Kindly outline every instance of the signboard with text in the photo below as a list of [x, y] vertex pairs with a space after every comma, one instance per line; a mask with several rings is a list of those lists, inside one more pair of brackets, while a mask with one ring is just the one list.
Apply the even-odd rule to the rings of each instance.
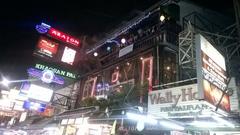
[[80, 43], [80, 40], [71, 36], [60, 31], [53, 28], [49, 25], [44, 23], [39, 24], [41, 25], [36, 25], [36, 27], [35, 27], [38, 32], [42, 34], [47, 34], [51, 37], [66, 43], [73, 45], [77, 47], [79, 47]]
[[36, 63], [34, 68], [44, 71], [45, 70], [50, 70], [54, 72], [54, 74], [59, 75], [65, 77], [71, 78], [72, 79], [76, 79], [77, 75], [74, 73], [69, 71], [63, 70], [62, 69], [53, 67], [46, 65], [38, 63]]
[[56, 29], [51, 27], [50, 25], [43, 23], [39, 24], [41, 25], [36, 25], [36, 29], [41, 35], [38, 42], [35, 50], [33, 54], [39, 58], [46, 60], [52, 63], [58, 64], [61, 63], [61, 65], [65, 67], [69, 67], [69, 65], [74, 68], [76, 68], [79, 54], [78, 49], [81, 43], [80, 40], [69, 35]]
[[56, 54], [58, 50], [58, 43], [52, 41], [44, 37], [40, 37], [40, 39], [39, 39], [35, 53], [35, 54], [40, 55], [49, 56], [47, 57], [53, 58]]
[[[202, 115], [204, 115], [204, 112], [208, 112], [212, 110], [213, 110], [213, 106], [212, 106], [205, 101], [199, 101], [198, 98], [198, 89], [197, 84], [190, 84], [192, 85], [188, 85], [177, 87], [166, 89], [154, 91], [149, 92], [148, 97], [148, 112], [154, 116], [157, 117], [178, 118], [188, 118], [197, 116]], [[218, 110], [221, 111], [223, 110]]]
[[[197, 65], [197, 73], [199, 92], [199, 99], [203, 99], [213, 105], [216, 106], [219, 102], [221, 98], [223, 91], [226, 89], [227, 85], [227, 76], [225, 60], [224, 56], [215, 48], [211, 45], [211, 43], [207, 41], [204, 37], [198, 34], [195, 38], [196, 51]], [[229, 96], [225, 94], [222, 100], [219, 105], [219, 109], [220, 108], [226, 111], [230, 111], [230, 105]]]
[[80, 41], [78, 39], [74, 38], [71, 36], [57, 30], [53, 28], [50, 28], [48, 32], [48, 34], [52, 37], [62, 41], [73, 45], [78, 47], [80, 43]]

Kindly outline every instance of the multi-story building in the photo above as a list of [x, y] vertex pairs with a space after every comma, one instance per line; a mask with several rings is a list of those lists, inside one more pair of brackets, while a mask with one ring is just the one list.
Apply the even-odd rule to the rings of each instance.
[[[172, 111], [178, 107], [178, 112], [181, 105], [186, 103], [176, 102], [175, 106], [164, 106], [161, 110], [169, 115], [170, 121], [177, 120], [184, 123], [185, 122], [193, 121], [201, 111], [197, 110], [200, 104], [206, 108], [205, 104], [195, 101], [196, 91], [200, 89], [197, 83], [202, 80], [195, 79], [197, 77], [196, 57], [194, 37], [198, 33], [204, 34], [207, 39], [212, 39], [216, 40], [222, 38], [222, 35], [215, 34], [221, 26], [229, 25], [222, 19], [232, 20], [217, 13], [210, 10], [207, 10], [181, 0], [178, 4], [174, 3], [158, 3], [149, 9], [134, 18], [130, 21], [111, 32], [106, 37], [99, 41], [86, 51], [87, 56], [95, 60], [81, 64], [85, 67], [90, 67], [87, 73], [82, 74], [79, 81], [79, 91], [76, 93], [77, 99], [74, 110], [57, 115], [56, 118], [62, 119], [62, 124], [65, 129], [65, 133], [71, 129], [75, 133], [84, 127], [74, 128], [69, 126], [81, 118], [82, 122], [86, 119], [92, 124], [105, 124], [114, 123], [114, 120], [117, 120], [117, 125], [125, 128], [119, 128], [121, 133], [126, 130], [134, 132], [139, 129], [134, 128], [136, 123], [129, 121], [122, 122], [127, 118], [122, 116], [129, 110], [136, 110], [136, 106], [140, 106], [144, 108], [143, 113], [150, 113], [154, 108], [149, 107], [149, 98], [153, 93], [157, 93], [159, 98], [155, 103], [168, 103], [173, 102], [174, 91], [180, 91], [186, 96], [181, 98], [182, 102], [188, 100], [195, 103], [188, 106], [186, 110], [191, 109], [190, 111], [176, 115]], [[167, 129], [170, 135], [171, 129], [163, 127], [150, 126], [146, 128], [148, 134], [162, 133], [156, 128]], [[99, 108], [88, 106], [93, 105], [102, 105], [95, 102], [93, 97], [100, 101], [107, 101], [102, 111], [100, 107], [100, 111], [105, 113], [99, 113]], [[197, 132], [200, 134], [210, 134], [214, 133], [205, 130]], [[162, 119], [158, 115], [156, 119]], [[105, 128], [109, 128], [105, 125], [101, 125]], [[189, 81], [182, 81], [187, 78]], [[184, 115], [189, 117], [180, 117]], [[199, 130], [195, 128], [190, 130]], [[219, 28], [215, 23], [219, 24]], [[186, 48], [182, 48], [185, 44]], [[190, 112], [193, 110], [198, 112]], [[96, 116], [91, 114], [98, 114]], [[200, 120], [206, 120], [207, 118]], [[184, 57], [188, 60], [183, 59]], [[160, 110], [160, 108], [155, 109]]]

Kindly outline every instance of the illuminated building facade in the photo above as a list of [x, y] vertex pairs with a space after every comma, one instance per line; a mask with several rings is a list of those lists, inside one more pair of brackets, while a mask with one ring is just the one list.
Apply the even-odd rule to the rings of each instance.
[[[160, 12], [155, 12], [142, 21], [128, 29], [128, 30], [111, 40], [109, 40], [94, 52], [98, 53], [97, 57], [97, 65], [96, 69], [88, 73], [79, 81], [81, 82], [78, 100], [80, 101], [86, 97], [107, 98], [109, 95], [119, 93], [131, 93], [135, 92], [135, 95], [130, 100], [134, 100], [140, 103], [146, 103], [147, 101], [143, 95], [148, 95], [145, 93], [154, 90], [153, 86], [163, 84], [174, 82], [178, 80], [178, 59], [177, 48], [178, 33], [180, 32], [181, 28], [176, 22], [175, 18], [167, 19], [163, 21], [160, 21]], [[90, 53], [91, 57], [95, 57]]]

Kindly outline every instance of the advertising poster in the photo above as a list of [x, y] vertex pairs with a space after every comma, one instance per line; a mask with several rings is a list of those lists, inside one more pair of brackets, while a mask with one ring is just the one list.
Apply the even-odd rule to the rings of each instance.
[[65, 47], [61, 60], [63, 62], [68, 64], [73, 65], [76, 53], [76, 51], [75, 50], [68, 47]]
[[55, 57], [56, 54], [58, 50], [58, 43], [54, 42], [50, 40], [45, 37], [43, 37], [41, 36], [38, 42], [37, 47], [35, 53], [36, 54], [42, 56], [46, 56], [51, 58]]
[[[198, 34], [195, 38], [196, 51], [197, 67], [197, 74], [199, 91], [199, 95], [200, 99], [203, 99], [216, 107], [219, 102], [223, 93], [227, 86], [227, 74], [226, 70], [225, 59], [223, 55], [215, 48], [211, 45], [211, 43], [207, 41], [204, 37]], [[229, 97], [228, 95], [224, 95], [224, 96], [220, 104], [219, 103], [219, 108], [220, 108], [226, 111], [230, 111], [230, 104]]]

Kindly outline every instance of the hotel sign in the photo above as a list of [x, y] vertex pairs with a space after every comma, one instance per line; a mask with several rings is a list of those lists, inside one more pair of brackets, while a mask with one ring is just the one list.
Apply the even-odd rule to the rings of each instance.
[[36, 29], [39, 33], [43, 34], [47, 34], [46, 33], [50, 36], [56, 39], [70, 44], [78, 47], [80, 44], [80, 40], [77, 39], [69, 35], [62, 32], [51, 27], [51, 26], [44, 23], [39, 24], [41, 25], [36, 25]]
[[57, 30], [53, 28], [50, 28], [48, 32], [48, 34], [54, 38], [55, 38], [64, 42], [74, 45], [78, 47], [80, 43], [81, 42], [77, 39], [72, 37], [71, 36]]
[[74, 79], [76, 79], [76, 74], [73, 73], [68, 71], [63, 70], [48, 66], [41, 64], [36, 64], [35, 67], [36, 69], [43, 70], [43, 71], [46, 70], [50, 70], [54, 72], [56, 74], [61, 76], [68, 77]]

